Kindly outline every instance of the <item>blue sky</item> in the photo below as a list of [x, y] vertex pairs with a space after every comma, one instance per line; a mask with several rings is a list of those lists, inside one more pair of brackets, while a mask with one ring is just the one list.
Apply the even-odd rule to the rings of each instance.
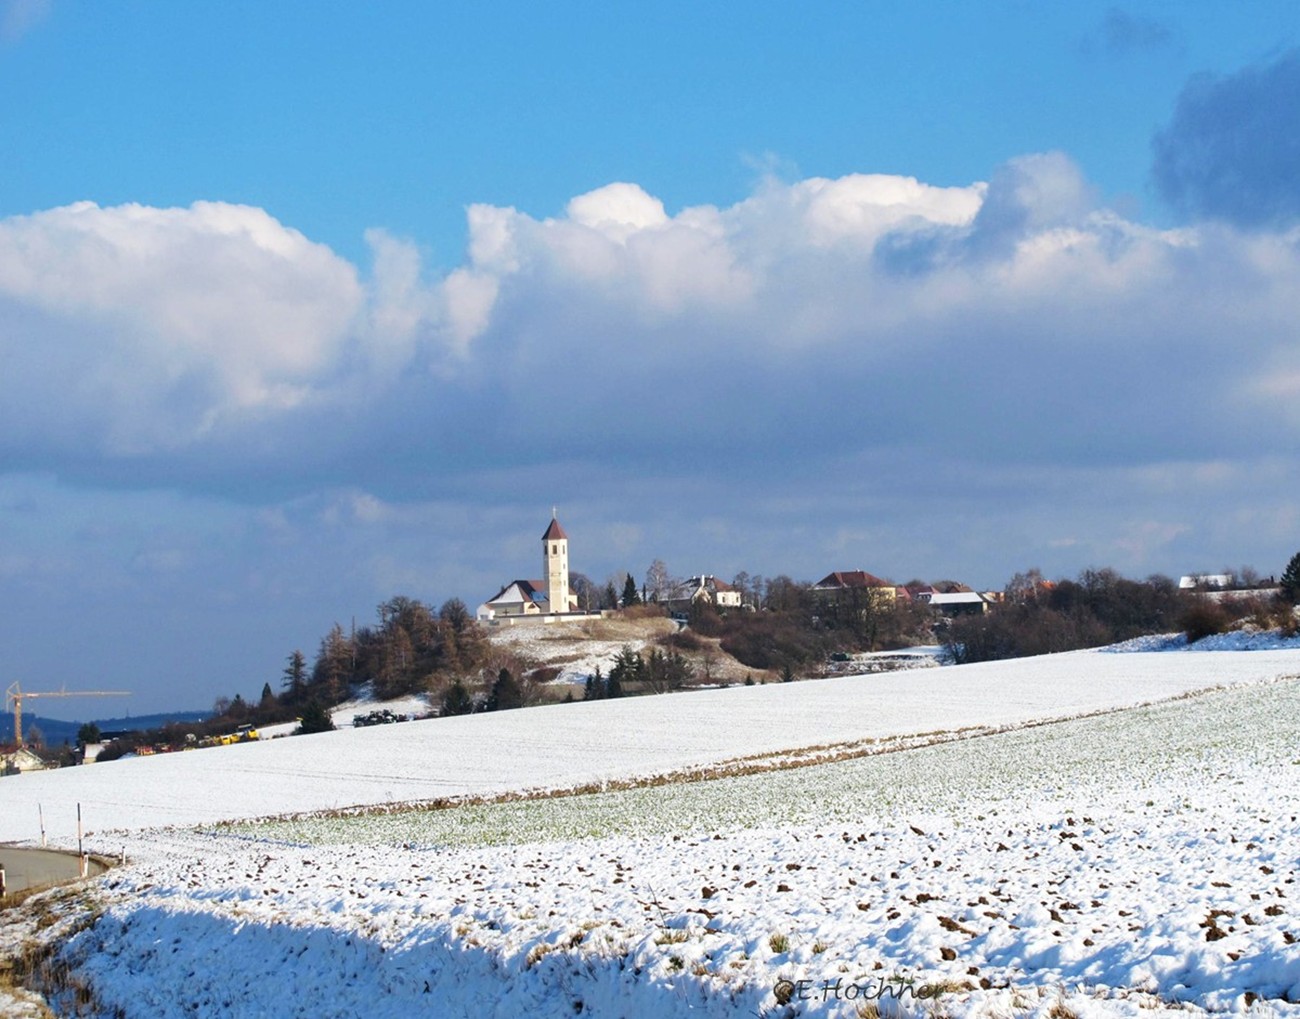
[[1294, 336], [1300, 279], [1300, 58], [1295, 4], [918, 3], [710, 4], [175, 4], [0, 0], [0, 619], [11, 675], [32, 689], [56, 684], [132, 687], [135, 711], [208, 705], [218, 694], [255, 696], [296, 646], [311, 654], [333, 621], [366, 623], [390, 595], [478, 603], [508, 579], [537, 574], [539, 539], [555, 504], [572, 538], [573, 566], [598, 579], [663, 558], [672, 572], [817, 576], [838, 568], [995, 586], [1031, 565], [1057, 576], [1107, 564], [1135, 576], [1247, 565], [1276, 573], [1300, 544], [1300, 348]]

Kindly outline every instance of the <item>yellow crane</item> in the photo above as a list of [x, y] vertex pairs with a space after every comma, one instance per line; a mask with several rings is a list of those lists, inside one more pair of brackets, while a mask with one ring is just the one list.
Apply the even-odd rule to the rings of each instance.
[[128, 696], [130, 691], [71, 691], [25, 692], [21, 690], [19, 682], [13, 682], [6, 692], [6, 702], [12, 702], [14, 719], [14, 739], [16, 746], [22, 747], [22, 708], [24, 700], [35, 698], [100, 696]]

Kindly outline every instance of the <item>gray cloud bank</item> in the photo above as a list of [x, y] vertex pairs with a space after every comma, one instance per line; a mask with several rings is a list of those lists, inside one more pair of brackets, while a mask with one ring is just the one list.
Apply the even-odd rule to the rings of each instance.
[[471, 206], [466, 263], [441, 279], [426, 279], [413, 245], [375, 231], [373, 265], [365, 273], [259, 210], [204, 202], [184, 210], [78, 205], [0, 221], [0, 316], [8, 393], [0, 412], [0, 446], [9, 465], [99, 480], [178, 479], [213, 492], [244, 485], [250, 471], [292, 493], [360, 481], [383, 497], [401, 498], [483, 469], [577, 460], [668, 472], [686, 455], [711, 471], [797, 471], [887, 453], [988, 464], [1125, 468], [1294, 451], [1300, 364], [1289, 327], [1300, 299], [1300, 265], [1292, 235], [1209, 225], [1157, 231], [1100, 208], [1077, 167], [1059, 153], [1013, 159], [984, 184], [939, 189], [908, 178], [868, 175], [767, 183], [739, 205], [668, 211], [635, 184], [614, 184], [572, 200], [563, 215], [542, 220], [507, 207]]
[[1300, 51], [1291, 50], [1269, 63], [1249, 67], [1227, 76], [1201, 74], [1191, 80], [1180, 95], [1172, 121], [1155, 139], [1154, 179], [1164, 199], [1192, 216], [1219, 219], [1244, 227], [1289, 226], [1300, 218], [1300, 77]]
[[134, 661], [148, 645], [161, 699], [176, 706], [171, 675], [200, 676], [189, 705], [276, 679], [284, 653], [395, 593], [479, 601], [499, 583], [535, 569], [537, 535], [556, 502], [574, 539], [575, 567], [598, 577], [663, 556], [675, 572], [787, 572], [806, 579], [844, 567], [994, 585], [1031, 564], [1058, 575], [1089, 565], [1172, 572], [1251, 563], [1269, 573], [1300, 545], [1300, 344], [1300, 256], [1294, 231], [1214, 221], [1158, 230], [1108, 211], [1068, 157], [1053, 152], [1013, 159], [984, 182], [949, 188], [883, 174], [766, 182], [738, 205], [669, 210], [634, 183], [617, 183], [577, 197], [549, 219], [487, 204], [469, 208], [466, 259], [446, 276], [429, 275], [413, 243], [372, 231], [370, 264], [359, 268], [258, 209], [206, 202], [179, 209], [80, 204], [0, 221], [0, 348], [6, 397], [0, 405], [0, 610], [25, 632], [13, 665], [37, 676], [74, 617], [104, 682], [143, 683]]

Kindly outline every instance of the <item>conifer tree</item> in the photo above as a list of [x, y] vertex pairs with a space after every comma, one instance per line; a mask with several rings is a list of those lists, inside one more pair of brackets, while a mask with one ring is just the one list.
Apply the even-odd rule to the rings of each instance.
[[490, 692], [487, 709], [491, 711], [515, 709], [523, 706], [523, 693], [518, 683], [514, 678], [509, 669], [501, 668]]
[[473, 701], [462, 680], [458, 677], [448, 689], [444, 695], [440, 715], [445, 716], [470, 714], [473, 710]]
[[332, 731], [336, 729], [330, 714], [318, 701], [312, 700], [305, 707], [302, 714], [299, 727], [294, 734], [306, 734]]
[[1297, 552], [1289, 561], [1280, 579], [1281, 591], [1282, 595], [1287, 602], [1292, 605], [1300, 603], [1300, 552]]
[[639, 592], [634, 578], [629, 574], [626, 579], [623, 590], [622, 599], [622, 606], [625, 608], [640, 604], [641, 600]]

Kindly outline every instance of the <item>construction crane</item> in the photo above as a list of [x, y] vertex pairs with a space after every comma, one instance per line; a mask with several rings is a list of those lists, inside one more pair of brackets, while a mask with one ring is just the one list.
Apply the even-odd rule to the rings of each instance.
[[130, 696], [130, 691], [69, 691], [65, 690], [45, 692], [23, 692], [18, 682], [14, 682], [6, 691], [7, 702], [12, 702], [14, 719], [14, 739], [16, 746], [22, 747], [22, 711], [23, 701], [32, 698], [106, 696]]

